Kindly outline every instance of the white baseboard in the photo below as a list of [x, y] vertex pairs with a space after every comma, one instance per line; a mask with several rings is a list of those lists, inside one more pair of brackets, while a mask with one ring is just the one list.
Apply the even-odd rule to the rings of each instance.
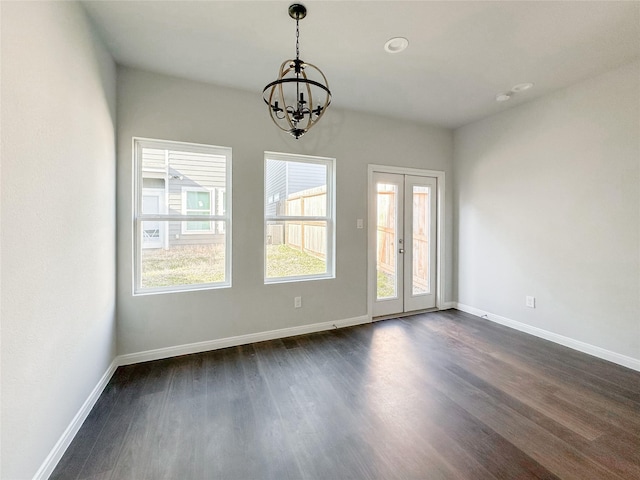
[[438, 309], [441, 310], [445, 310], [455, 308], [456, 302], [442, 302], [439, 307]]
[[126, 365], [196, 353], [276, 339], [357, 325], [372, 322], [368, 315], [352, 318], [274, 330], [219, 339], [175, 346], [122, 355], [118, 357], [119, 365]]
[[48, 479], [89, 414], [118, 367], [118, 358], [116, 357], [112, 362], [71, 422], [42, 464], [34, 476], [32, 480], [44, 480]]
[[452, 302], [455, 308], [459, 310], [488, 320], [535, 336], [614, 363], [640, 372], [640, 359], [627, 356], [596, 346], [520, 322], [456, 302]]

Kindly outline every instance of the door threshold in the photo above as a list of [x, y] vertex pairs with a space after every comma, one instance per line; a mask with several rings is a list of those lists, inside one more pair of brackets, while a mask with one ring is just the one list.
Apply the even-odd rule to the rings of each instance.
[[403, 312], [395, 314], [386, 315], [374, 317], [372, 318], [372, 322], [382, 321], [386, 320], [406, 317], [424, 313], [439, 311], [437, 307], [432, 308], [419, 310], [407, 312]]

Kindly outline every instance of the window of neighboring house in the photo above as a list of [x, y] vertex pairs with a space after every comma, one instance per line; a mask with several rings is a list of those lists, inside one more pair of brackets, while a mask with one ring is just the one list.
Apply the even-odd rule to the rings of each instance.
[[134, 216], [135, 220], [134, 239], [134, 294], [162, 293], [231, 286], [231, 245], [230, 230], [231, 216], [230, 199], [231, 177], [231, 148], [158, 140], [139, 139], [134, 138]]
[[[182, 213], [185, 215], [224, 215], [225, 207], [225, 189], [219, 187], [211, 189], [207, 189], [187, 187], [183, 187], [182, 192]], [[183, 234], [199, 234], [224, 233], [225, 225], [221, 222], [199, 221], [183, 222]]]
[[[212, 191], [205, 189], [199, 189], [187, 187], [183, 187], [182, 192], [182, 211], [184, 215], [203, 215], [207, 216], [211, 215], [212, 197]], [[183, 223], [183, 233], [192, 234], [209, 234], [212, 230], [212, 222], [208, 221], [188, 221]]]
[[334, 278], [335, 238], [335, 159], [269, 152], [265, 153], [265, 283], [271, 283]]

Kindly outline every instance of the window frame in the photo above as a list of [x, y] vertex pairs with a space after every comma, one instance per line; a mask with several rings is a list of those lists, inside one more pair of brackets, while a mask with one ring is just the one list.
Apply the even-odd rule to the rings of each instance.
[[[138, 137], [132, 137], [132, 238], [132, 295], [135, 296], [228, 288], [232, 286], [232, 147], [227, 147], [186, 142]], [[224, 195], [226, 195], [226, 212], [222, 215], [191, 215], [162, 213], [158, 214], [142, 214], [143, 173], [142, 166], [142, 151], [145, 148], [167, 150], [174, 150], [226, 157]], [[211, 235], [225, 235], [225, 280], [220, 282], [204, 283], [200, 284], [145, 288], [141, 287], [142, 260], [142, 244], [143, 238], [142, 225], [143, 221], [180, 222], [182, 232], [187, 221], [200, 221], [221, 222], [224, 226], [223, 233], [217, 233], [213, 225], [210, 231], [201, 233]], [[165, 196], [169, 178], [168, 168], [165, 174]], [[215, 203], [211, 203], [211, 210], [215, 213]], [[214, 193], [211, 191], [211, 201], [214, 202]], [[188, 236], [197, 232], [188, 232]], [[186, 198], [183, 194], [182, 201]], [[208, 191], [212, 189], [202, 188]]]
[[[263, 169], [264, 182], [263, 203], [264, 230], [263, 237], [263, 276], [265, 285], [272, 284], [289, 283], [306, 281], [334, 279], [336, 275], [335, 261], [336, 241], [336, 200], [335, 196], [336, 184], [336, 158], [265, 151]], [[326, 222], [326, 233], [327, 243], [326, 260], [327, 270], [324, 274], [303, 275], [284, 277], [267, 277], [267, 223], [275, 221], [322, 221]], [[266, 210], [268, 205], [266, 193], [267, 189], [267, 160], [301, 163], [319, 164], [326, 166], [326, 193], [327, 203], [325, 216], [305, 216], [267, 215]], [[286, 197], [278, 200], [286, 200]]]

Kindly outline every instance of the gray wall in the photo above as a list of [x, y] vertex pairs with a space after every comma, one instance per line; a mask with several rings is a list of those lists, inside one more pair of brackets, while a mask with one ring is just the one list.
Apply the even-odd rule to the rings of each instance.
[[1, 2], [2, 81], [1, 136], [1, 307], [2, 329], [1, 362], [1, 442], [3, 479], [31, 479], [115, 358], [115, 149], [114, 128], [115, 112], [115, 64], [96, 38], [77, 3], [57, 2]]
[[[455, 226], [457, 298], [460, 303], [640, 360], [640, 103], [640, 66], [636, 62], [562, 91], [458, 129], [455, 133]], [[525, 308], [525, 295], [536, 296], [536, 309]]]
[[[118, 69], [118, 352], [122, 354], [322, 322], [352, 318], [367, 314], [367, 229], [356, 230], [356, 218], [367, 219], [367, 164], [372, 163], [441, 170], [451, 173], [452, 135], [450, 130], [381, 117], [332, 109], [310, 133], [298, 141], [281, 132], [272, 124], [258, 92], [254, 94], [127, 68]], [[132, 261], [131, 140], [133, 136], [228, 146], [233, 148], [233, 287], [226, 289], [133, 297], [131, 293]], [[264, 150], [337, 158], [337, 279], [272, 285], [263, 285], [263, 197]], [[451, 300], [451, 238], [450, 234], [446, 252], [447, 300]], [[303, 308], [293, 310], [293, 296], [303, 296]], [[446, 223], [450, 232], [452, 223], [450, 214]]]

